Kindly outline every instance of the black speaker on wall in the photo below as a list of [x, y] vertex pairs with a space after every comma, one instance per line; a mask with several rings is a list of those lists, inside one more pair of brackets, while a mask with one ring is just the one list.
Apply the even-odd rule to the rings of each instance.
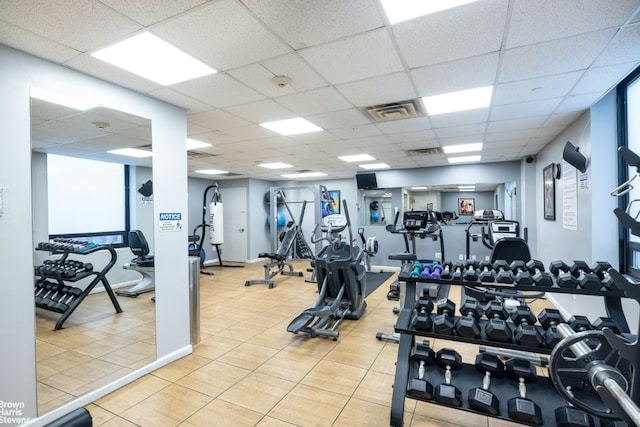
[[579, 152], [579, 148], [574, 146], [569, 140], [565, 145], [563, 152], [563, 159], [583, 173], [586, 171], [586, 166], [587, 160], [584, 155]]
[[143, 184], [142, 185], [138, 190], [139, 193], [145, 197], [150, 197], [153, 193], [153, 185], [151, 180], [149, 180]]

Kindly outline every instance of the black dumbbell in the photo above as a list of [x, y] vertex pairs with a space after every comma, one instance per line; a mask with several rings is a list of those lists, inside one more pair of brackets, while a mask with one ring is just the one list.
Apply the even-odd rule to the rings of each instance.
[[449, 348], [443, 348], [437, 352], [437, 357], [436, 357], [438, 365], [445, 369], [445, 382], [440, 384], [435, 388], [434, 397], [437, 402], [450, 406], [457, 407], [461, 407], [461, 391], [452, 384], [452, 370], [460, 369], [462, 366], [462, 358], [458, 352]]
[[497, 272], [496, 277], [496, 281], [499, 283], [508, 284], [512, 284], [514, 281], [513, 273], [511, 271], [508, 263], [504, 260], [498, 260], [494, 262], [494, 270]]
[[466, 264], [466, 270], [464, 271], [463, 278], [466, 281], [476, 281], [478, 280], [477, 263], [475, 260], [467, 260], [465, 264]]
[[432, 321], [430, 315], [433, 309], [434, 305], [432, 300], [427, 298], [421, 298], [416, 301], [415, 310], [415, 314], [414, 318], [413, 323], [415, 329], [421, 331], [431, 331]]
[[596, 274], [591, 271], [587, 263], [583, 261], [575, 261], [570, 268], [572, 275], [577, 279], [578, 283], [582, 289], [599, 290], [602, 286], [600, 279]]
[[78, 288], [74, 287], [70, 287], [67, 289], [65, 298], [62, 298], [55, 307], [54, 310], [60, 313], [64, 313], [69, 307], [69, 304], [75, 299], [82, 294], [82, 290]]
[[532, 259], [527, 262], [526, 266], [532, 276], [533, 281], [537, 286], [546, 287], [553, 287], [553, 279], [550, 273], [546, 272], [544, 268], [542, 261]]
[[558, 286], [566, 288], [576, 288], [578, 284], [577, 279], [570, 272], [569, 267], [562, 261], [558, 260], [550, 262], [549, 270], [555, 275]]
[[491, 262], [487, 260], [480, 261], [479, 267], [481, 271], [479, 275], [479, 280], [486, 283], [495, 282], [495, 274], [493, 270], [493, 266]]
[[508, 312], [501, 301], [493, 300], [485, 307], [485, 315], [489, 320], [485, 325], [485, 333], [490, 340], [501, 342], [507, 342], [511, 341], [512, 335], [512, 329], [506, 321], [509, 316]]
[[[562, 407], [555, 408], [555, 416], [557, 427], [594, 427], [594, 420], [589, 414], [570, 405]], [[567, 386], [566, 391], [572, 396], [571, 388]]]
[[440, 334], [451, 335], [454, 325], [455, 303], [448, 299], [442, 299], [437, 301], [437, 314], [433, 320], [433, 332]]
[[460, 262], [458, 262], [453, 265], [452, 281], [453, 280], [458, 280], [458, 281], [462, 280], [464, 271], [465, 269], [464, 264]]
[[576, 332], [580, 332], [588, 330], [592, 330], [592, 326], [589, 320], [586, 316], [580, 315], [573, 315], [566, 323]]
[[418, 373], [418, 377], [410, 379], [407, 386], [407, 395], [421, 399], [430, 400], [433, 396], [433, 385], [425, 379], [426, 366], [434, 364], [436, 359], [434, 350], [427, 345], [422, 344], [418, 344], [411, 350], [411, 359], [419, 364]]
[[593, 322], [592, 327], [597, 330], [601, 330], [605, 328], [611, 329], [614, 333], [619, 335], [622, 334], [622, 330], [617, 322], [613, 318], [607, 317], [599, 317]]
[[444, 263], [443, 264], [443, 270], [441, 274], [441, 279], [448, 280], [452, 279], [452, 263], [450, 262], [446, 262]]
[[526, 263], [522, 260], [515, 260], [510, 264], [510, 268], [515, 276], [514, 279], [516, 284], [523, 285], [533, 285], [533, 280], [526, 266]]
[[607, 262], [601, 261], [596, 261], [591, 267], [591, 271], [596, 274], [599, 278], [601, 282], [602, 286], [609, 290], [617, 290], [618, 288], [613, 279], [609, 274], [609, 269], [613, 267]]
[[526, 398], [526, 382], [535, 382], [537, 378], [534, 366], [528, 361], [513, 358], [507, 361], [506, 366], [506, 372], [508, 377], [518, 381], [519, 396], [510, 399], [507, 403], [509, 417], [515, 420], [529, 424], [536, 425], [541, 425], [542, 421], [541, 408], [533, 401]]
[[481, 306], [475, 298], [467, 297], [460, 309], [461, 316], [456, 323], [455, 328], [458, 335], [462, 337], [471, 338], [479, 338], [481, 332], [478, 321], [482, 315], [483, 310]]
[[514, 333], [514, 338], [519, 344], [531, 347], [538, 347], [543, 343], [542, 338], [538, 330], [535, 326], [536, 318], [533, 314], [528, 306], [521, 305], [516, 308], [516, 310], [511, 313], [511, 319], [517, 326]]
[[545, 342], [549, 348], [554, 348], [556, 344], [560, 342], [563, 338], [557, 331], [556, 326], [561, 323], [565, 323], [559, 310], [555, 309], [545, 308], [538, 314], [538, 320], [545, 330], [544, 337]]
[[497, 356], [486, 353], [481, 353], [476, 356], [475, 362], [475, 366], [477, 370], [484, 374], [482, 383], [482, 387], [478, 387], [470, 389], [468, 395], [468, 400], [470, 408], [485, 413], [498, 416], [500, 404], [499, 399], [489, 390], [491, 377], [502, 377], [504, 370], [504, 364]]

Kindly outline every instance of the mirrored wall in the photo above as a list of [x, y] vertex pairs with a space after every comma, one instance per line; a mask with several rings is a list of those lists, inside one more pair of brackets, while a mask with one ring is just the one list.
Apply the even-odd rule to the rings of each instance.
[[[38, 413], [41, 414], [111, 382], [156, 360], [156, 318], [152, 292], [143, 293], [134, 298], [116, 295], [118, 291], [135, 286], [144, 276], [126, 265], [136, 256], [127, 245], [122, 232], [128, 227], [142, 231], [153, 255], [153, 195], [143, 195], [137, 190], [151, 178], [151, 120], [99, 106], [69, 107], [52, 100], [44, 101], [38, 93], [31, 101], [33, 238], [36, 303], [40, 306], [35, 308]], [[115, 166], [116, 178], [106, 178], [124, 186], [117, 193], [103, 193], [100, 186], [88, 184], [93, 178], [108, 177], [107, 172], [99, 172], [100, 165]], [[73, 241], [92, 242], [71, 253], [42, 244], [51, 244], [50, 235], [71, 233]], [[148, 152], [149, 156], [137, 158], [108, 153], [112, 150], [135, 147]], [[52, 157], [85, 161], [83, 166], [68, 165], [54, 170]], [[122, 226], [109, 223], [114, 215], [121, 215]], [[58, 181], [59, 175], [69, 175], [71, 182]], [[90, 221], [105, 226], [101, 229], [92, 228]], [[105, 211], [115, 208], [119, 213], [105, 215]], [[64, 226], [64, 219], [69, 219], [70, 224]], [[113, 232], [109, 236], [99, 232]]]

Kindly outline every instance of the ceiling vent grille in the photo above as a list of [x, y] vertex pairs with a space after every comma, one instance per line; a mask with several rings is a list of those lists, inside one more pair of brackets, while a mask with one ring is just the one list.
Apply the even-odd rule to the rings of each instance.
[[187, 150], [187, 158], [190, 159], [196, 159], [210, 157], [215, 157], [218, 155], [203, 152]]
[[427, 156], [434, 155], [443, 154], [443, 150], [439, 147], [435, 147], [433, 148], [425, 148], [409, 150], [408, 149], [407, 154], [410, 156]]
[[363, 112], [373, 119], [374, 122], [385, 122], [420, 117], [424, 116], [424, 112], [421, 103], [418, 99], [414, 99], [410, 100], [402, 101], [397, 102], [366, 107], [363, 108]]

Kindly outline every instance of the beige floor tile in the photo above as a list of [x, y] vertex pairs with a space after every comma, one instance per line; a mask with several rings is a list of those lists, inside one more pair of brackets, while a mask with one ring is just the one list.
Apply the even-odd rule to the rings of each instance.
[[360, 368], [331, 361], [323, 360], [302, 379], [301, 384], [314, 387], [332, 392], [351, 396], [366, 374], [366, 369]]
[[139, 425], [131, 422], [123, 418], [117, 416], [110, 419], [103, 424], [100, 425], [100, 427], [139, 427]]
[[211, 360], [194, 354], [190, 354], [180, 359], [153, 372], [152, 374], [168, 381], [174, 382], [211, 362]]
[[296, 427], [296, 425], [279, 420], [268, 416], [264, 416], [256, 425], [256, 427]]
[[102, 425], [116, 416], [112, 413], [94, 404], [90, 404], [85, 407], [89, 412], [92, 418], [92, 422], [94, 427], [98, 427]]
[[176, 383], [205, 394], [211, 397], [216, 397], [235, 384], [250, 373], [252, 371], [223, 363], [214, 361], [178, 380]]
[[193, 354], [213, 360], [214, 360], [239, 346], [242, 342], [237, 340], [218, 337], [213, 335], [207, 338], [204, 338], [198, 343], [193, 346]]
[[369, 371], [365, 376], [353, 395], [353, 397], [370, 402], [382, 405], [390, 405], [392, 397], [392, 387], [395, 376], [379, 372]]
[[280, 420], [302, 426], [314, 426], [323, 427], [331, 425], [336, 419], [346, 404], [349, 398], [343, 395], [303, 385], [298, 385], [286, 396], [267, 415]]
[[259, 413], [265, 414], [270, 410], [288, 393], [295, 387], [296, 383], [260, 373], [252, 373], [241, 380], [219, 396], [219, 399], [238, 405]]
[[279, 352], [255, 370], [262, 373], [291, 381], [298, 382], [312, 369], [320, 362], [320, 359], [302, 355], [298, 352], [286, 349]]
[[370, 427], [385, 427], [389, 426], [390, 420], [390, 407], [352, 398], [347, 404], [332, 427], [351, 427], [360, 425]]
[[276, 349], [251, 344], [249, 343], [244, 343], [236, 347], [233, 352], [229, 352], [218, 358], [219, 361], [225, 363], [247, 369], [254, 370], [277, 353]]
[[[348, 343], [343, 342], [339, 342], [334, 349], [329, 352], [324, 358], [326, 360], [331, 360], [342, 363], [367, 369], [369, 369], [380, 352], [382, 347], [378, 348], [353, 346]], [[375, 340], [375, 336], [370, 339]]]
[[216, 399], [204, 407], [179, 425], [182, 427], [202, 427], [206, 426], [225, 427], [253, 427], [264, 415], [250, 410], [218, 399]]
[[118, 414], [135, 405], [157, 392], [171, 384], [171, 382], [149, 375], [137, 380], [94, 402], [97, 405], [113, 413]]

